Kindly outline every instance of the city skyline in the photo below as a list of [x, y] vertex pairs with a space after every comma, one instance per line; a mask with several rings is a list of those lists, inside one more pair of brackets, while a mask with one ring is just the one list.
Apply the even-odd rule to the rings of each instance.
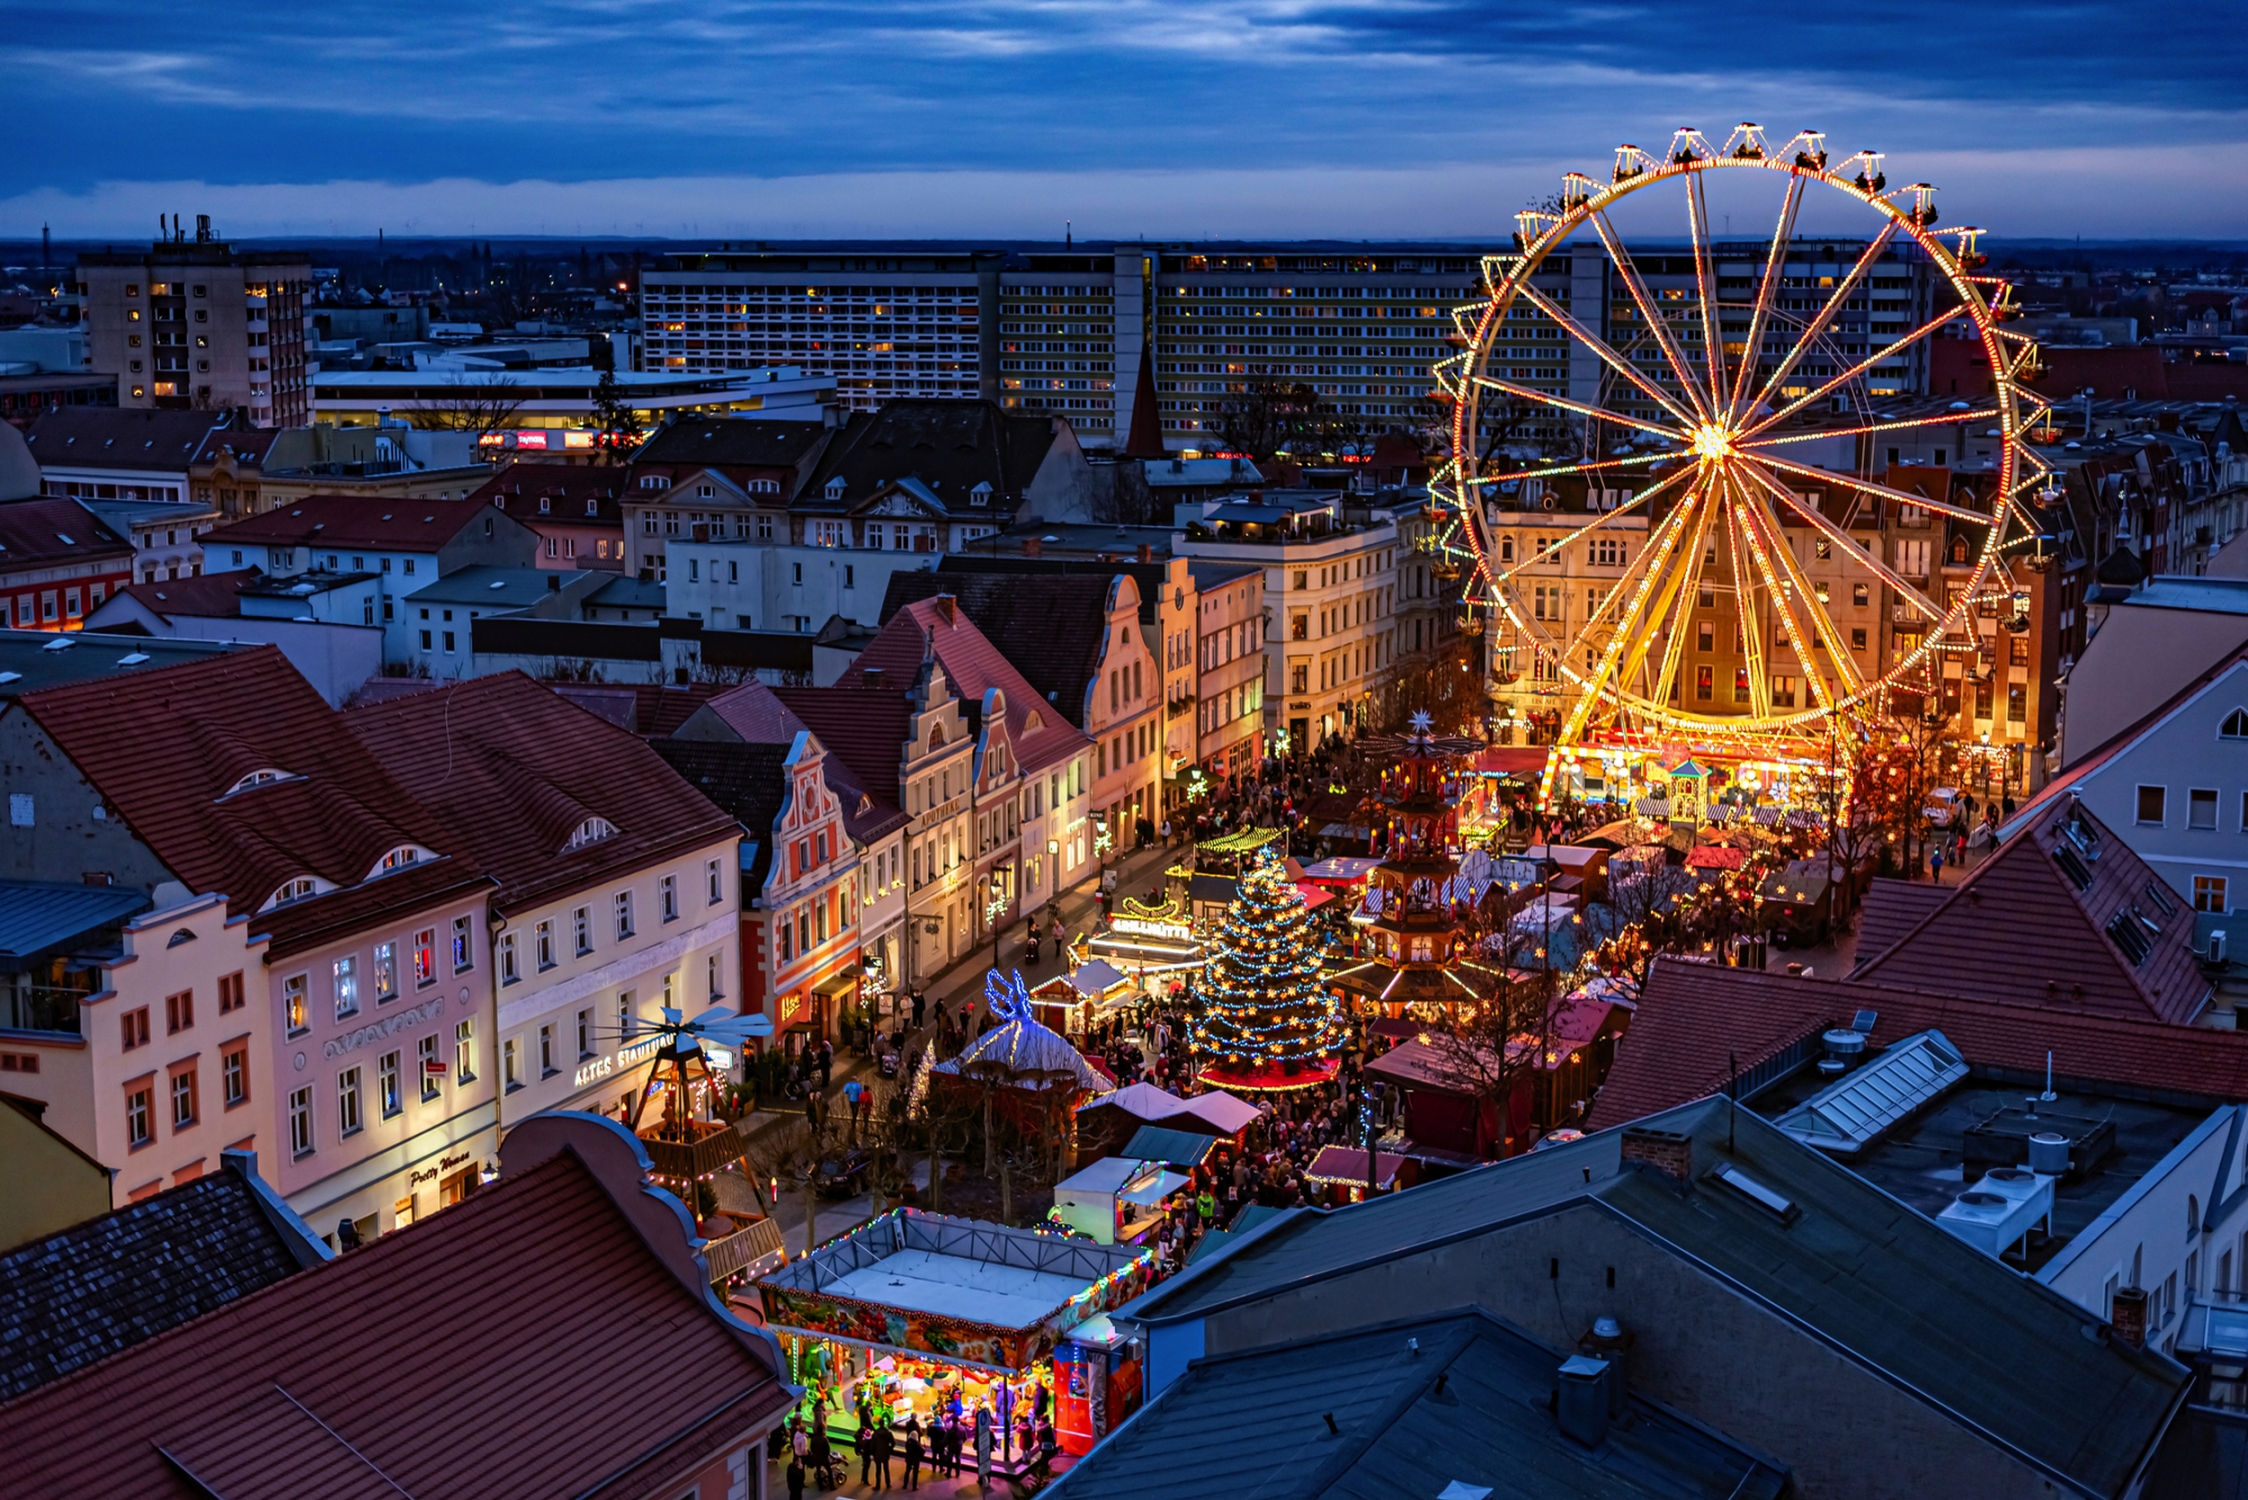
[[[209, 213], [231, 235], [501, 235], [721, 237], [1081, 237], [1489, 237], [1568, 168], [1599, 174], [1619, 139], [1655, 147], [1683, 122], [1720, 134], [1746, 116], [1782, 135], [1815, 125], [1844, 152], [1869, 144], [2002, 236], [2226, 238], [2248, 234], [2248, 186], [2219, 168], [2248, 136], [2237, 89], [2242, 44], [2165, 14], [2137, 15], [2126, 32], [2095, 11], [1960, 13], [1910, 6], [1878, 24], [1810, 19], [1772, 30], [1686, 27], [1647, 6], [1526, 17], [1455, 7], [1260, 4], [1053, 6], [995, 2], [898, 16], [845, 4], [646, 15], [614, 5], [504, 6], [471, 32], [434, 8], [340, 5], [309, 14], [241, 4], [227, 27], [124, 0], [66, 14], [15, 13], [0, 55], [14, 77], [27, 143], [0, 175], [0, 218], [14, 238], [48, 223], [59, 237], [141, 235], [159, 212]], [[2149, 68], [2165, 77], [2158, 102], [2143, 86]]]

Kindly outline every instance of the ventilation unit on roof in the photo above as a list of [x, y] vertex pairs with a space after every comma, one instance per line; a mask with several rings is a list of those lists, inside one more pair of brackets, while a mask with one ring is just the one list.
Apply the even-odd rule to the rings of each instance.
[[2056, 845], [2052, 851], [2056, 864], [2080, 893], [2088, 889], [2094, 878], [2088, 866], [2075, 849], [2064, 843]]
[[2151, 953], [2151, 940], [2139, 921], [2135, 920], [2135, 908], [2118, 911], [2105, 926], [2107, 934], [2134, 967], [2142, 965]]

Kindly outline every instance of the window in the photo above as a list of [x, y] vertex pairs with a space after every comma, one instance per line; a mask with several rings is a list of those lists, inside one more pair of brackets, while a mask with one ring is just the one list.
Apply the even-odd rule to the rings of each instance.
[[360, 1090], [362, 1069], [354, 1067], [342, 1071], [337, 1078], [337, 1089], [339, 1137], [348, 1137], [362, 1128]]
[[2202, 912], [2225, 914], [2229, 909], [2227, 905], [2228, 881], [2226, 877], [2217, 876], [2195, 875], [2192, 884], [2194, 910]]
[[193, 1025], [193, 1006], [192, 991], [184, 991], [166, 997], [167, 1034], [175, 1034]]
[[1867, 649], [1867, 630], [1861, 627], [1851, 629], [1851, 650], [1861, 652]]
[[555, 1037], [552, 1023], [539, 1027], [538, 1036], [541, 1077], [551, 1077], [558, 1071], [555, 1061]]
[[503, 1041], [502, 1057], [503, 1067], [503, 1086], [510, 1093], [522, 1087], [519, 1053], [519, 1039], [509, 1038]]
[[2224, 718], [2219, 731], [2219, 738], [2236, 740], [2248, 739], [2248, 709], [2236, 707]]
[[308, 975], [299, 974], [287, 977], [283, 983], [283, 997], [287, 1031], [290, 1036], [300, 1035], [308, 1029], [308, 1022], [306, 1002]]
[[219, 978], [217, 986], [218, 991], [219, 1013], [223, 1015], [242, 1008], [245, 1003], [243, 973], [239, 971]]
[[552, 921], [548, 919], [537, 923], [534, 930], [534, 949], [537, 966], [542, 971], [552, 969], [557, 964]]
[[384, 1118], [396, 1116], [402, 1108], [401, 1076], [401, 1053], [396, 1050], [381, 1055], [378, 1065], [378, 1083], [380, 1094], [380, 1107]]
[[463, 1020], [455, 1027], [455, 1073], [457, 1082], [465, 1084], [475, 1080], [473, 1020]]
[[632, 990], [623, 990], [618, 993], [617, 1003], [620, 1038], [629, 1039], [637, 1035], [637, 1019], [634, 1008], [634, 1000]]
[[358, 976], [355, 956], [346, 956], [334, 960], [333, 967], [334, 1004], [336, 1018], [340, 1020], [357, 1013], [359, 1007], [358, 996]]
[[724, 998], [722, 966], [722, 955], [716, 951], [707, 956], [707, 987], [709, 1000], [717, 1001]]
[[415, 981], [418, 987], [434, 983], [437, 977], [435, 966], [435, 928], [419, 930], [413, 937], [413, 957]]
[[309, 1085], [290, 1092], [289, 1101], [289, 1123], [292, 1154], [300, 1158], [311, 1153], [314, 1148], [312, 1112], [312, 1090]]
[[152, 1121], [153, 1107], [152, 1090], [146, 1087], [128, 1090], [125, 1103], [128, 1145], [135, 1148], [148, 1144], [152, 1137], [153, 1125]]
[[583, 956], [592, 952], [593, 946], [590, 907], [581, 906], [574, 909], [572, 914], [574, 950], [577, 955]]
[[465, 915], [456, 917], [451, 922], [452, 962], [454, 974], [473, 970], [473, 946], [471, 940], [471, 918]]
[[[666, 874], [658, 882], [659, 903], [662, 921], [669, 922], [676, 919], [679, 914], [676, 876]], [[824, 836], [821, 842], [824, 847]]]
[[221, 1052], [222, 1088], [224, 1107], [231, 1109], [247, 1102], [249, 1096], [246, 1046], [235, 1046]]
[[575, 1013], [577, 1050], [580, 1061], [593, 1056], [593, 1011], [589, 1008], [584, 1008]]
[[2161, 825], [2164, 821], [2166, 797], [2166, 788], [2162, 786], [2148, 786], [2142, 785], [2137, 788], [2137, 800], [2136, 821], [2142, 825]]
[[437, 1099], [440, 1093], [441, 1083], [446, 1071], [439, 1057], [440, 1038], [428, 1034], [417, 1041], [417, 1058], [420, 1076], [420, 1096], [425, 1102]]
[[1696, 668], [1696, 682], [1695, 693], [1697, 701], [1711, 701], [1714, 693], [1714, 672], [1712, 667], [1704, 665]]
[[619, 941], [630, 939], [634, 934], [632, 910], [632, 893], [628, 890], [617, 892], [613, 898], [616, 936]]
[[2217, 826], [2219, 793], [2217, 789], [2196, 788], [2189, 790], [2189, 829], [2196, 830], [2214, 831]]
[[171, 1081], [172, 1128], [177, 1131], [193, 1126], [198, 1119], [197, 1086], [196, 1070], [191, 1066], [174, 1073]]
[[706, 861], [706, 883], [708, 904], [717, 906], [723, 899], [724, 888], [721, 861], [714, 858]]

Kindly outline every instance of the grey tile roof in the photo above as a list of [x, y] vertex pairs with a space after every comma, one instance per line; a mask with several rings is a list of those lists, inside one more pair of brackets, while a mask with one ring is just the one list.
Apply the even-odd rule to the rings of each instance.
[[251, 1185], [232, 1171], [223, 1169], [0, 1255], [0, 1401], [7, 1401], [276, 1283], [301, 1269], [300, 1260]]
[[[1734, 1120], [1724, 1099], [1704, 1099], [1634, 1123], [1690, 1135], [1697, 1186], [1684, 1193], [1620, 1163], [1620, 1128], [1334, 1211], [1299, 1213], [1183, 1273], [1118, 1312], [1126, 1321], [1188, 1319], [1583, 1202], [1599, 1202], [1682, 1256], [1821, 1336], [1844, 1353], [2098, 1494], [2121, 1495], [2190, 1376], [2164, 1356], [2084, 1333], [2090, 1321], [2082, 1308], [1956, 1239], [1895, 1198], [1743, 1109]], [[1794, 1202], [1802, 1212], [1787, 1223], [1706, 1177], [1722, 1161], [1731, 1163]]]
[[1561, 1433], [1547, 1406], [1563, 1356], [1485, 1311], [1469, 1310], [1201, 1361], [1057, 1482], [1055, 1500], [1121, 1500], [1159, 1493], [1169, 1500], [1290, 1500], [1313, 1497], [1432, 1500], [1455, 1482], [1523, 1500], [1623, 1500], [1627, 1497], [1699, 1497], [1771, 1500], [1786, 1491], [1787, 1475], [1716, 1434], [1650, 1401], [1634, 1396], [1600, 1448], [1587, 1449]]

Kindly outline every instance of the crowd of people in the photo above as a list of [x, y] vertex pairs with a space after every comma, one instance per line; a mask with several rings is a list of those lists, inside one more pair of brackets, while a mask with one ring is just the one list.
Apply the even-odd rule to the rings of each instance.
[[1059, 1450], [1052, 1390], [1041, 1380], [1000, 1381], [990, 1398], [966, 1399], [957, 1380], [943, 1381], [928, 1418], [894, 1409], [883, 1386], [870, 1378], [853, 1382], [853, 1424], [841, 1429], [828, 1420], [843, 1392], [823, 1378], [810, 1381], [786, 1424], [769, 1440], [771, 1457], [789, 1459], [783, 1475], [790, 1500], [846, 1484], [852, 1455], [858, 1459], [858, 1483], [870, 1490], [919, 1490], [925, 1467], [931, 1479], [962, 1478], [972, 1464], [980, 1489], [990, 1490], [995, 1462], [1012, 1465], [1019, 1456], [1026, 1471], [1048, 1473]]

